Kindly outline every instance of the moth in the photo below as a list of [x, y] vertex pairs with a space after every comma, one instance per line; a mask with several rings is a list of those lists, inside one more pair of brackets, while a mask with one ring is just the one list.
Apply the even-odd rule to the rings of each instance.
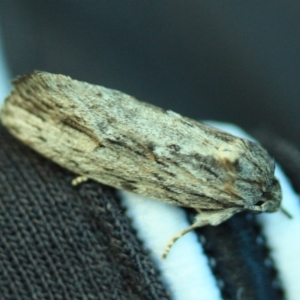
[[246, 210], [253, 212], [274, 212], [279, 209], [282, 197], [280, 185], [274, 176], [275, 166], [274, 162], [260, 145], [251, 141], [237, 137], [212, 127], [182, 116], [170, 110], [165, 110], [140, 101], [122, 92], [100, 86], [74, 80], [66, 76], [36, 71], [19, 77], [13, 81], [13, 89], [5, 101], [0, 114], [1, 121], [13, 135], [39, 153], [65, 168], [81, 176], [75, 183], [87, 178], [95, 180], [104, 184], [176, 205], [195, 209], [198, 213], [193, 224], [179, 233], [169, 242], [163, 255], [165, 257], [176, 240], [187, 232], [195, 228], [207, 225], [218, 225], [236, 213]]

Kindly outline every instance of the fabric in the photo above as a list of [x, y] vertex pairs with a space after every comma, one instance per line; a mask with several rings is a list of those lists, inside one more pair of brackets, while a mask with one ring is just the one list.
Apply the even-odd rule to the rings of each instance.
[[170, 299], [168, 292], [163, 285], [156, 267], [139, 242], [122, 207], [114, 189], [90, 181], [74, 188], [70, 183], [74, 176], [51, 162], [43, 158], [18, 142], [4, 130], [1, 125], [0, 130], [0, 299]]
[[[73, 188], [70, 183], [74, 175], [40, 156], [14, 138], [1, 126], [0, 137], [0, 260], [0, 299], [192, 299], [179, 297], [162, 274], [158, 271], [161, 267], [140, 241], [115, 190], [97, 183], [89, 181]], [[197, 234], [207, 260], [207, 265], [216, 281], [216, 287], [220, 291], [221, 299], [284, 299], [285, 291], [272, 256], [260, 226], [251, 213], [243, 213], [235, 216], [220, 226], [214, 227], [205, 227], [197, 230]], [[175, 273], [175, 277], [192, 281], [194, 276], [189, 277], [187, 265], [180, 265]], [[206, 279], [198, 282], [204, 293], [207, 283]], [[205, 297], [198, 295], [193, 299], [218, 299], [218, 296]], [[187, 211], [191, 221], [194, 213]], [[179, 263], [185, 260], [178, 258]]]

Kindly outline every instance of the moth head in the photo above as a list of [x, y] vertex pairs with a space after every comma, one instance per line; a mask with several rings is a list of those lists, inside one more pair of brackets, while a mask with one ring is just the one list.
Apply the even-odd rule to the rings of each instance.
[[259, 201], [254, 205], [250, 205], [246, 207], [245, 208], [255, 212], [275, 212], [280, 208], [282, 197], [281, 188], [279, 183], [277, 179], [275, 178], [274, 177], [269, 187], [263, 192]]

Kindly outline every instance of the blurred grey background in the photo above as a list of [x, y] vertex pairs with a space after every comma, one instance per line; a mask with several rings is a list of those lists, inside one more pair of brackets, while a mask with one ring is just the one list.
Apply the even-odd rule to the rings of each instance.
[[259, 128], [267, 128], [293, 141], [300, 147], [299, 101], [300, 89], [300, 1], [181, 1], [177, 0], [153, 1], [50, 0], [46, 1], [28, 0], [0, 0], [0, 27], [6, 63], [12, 77], [36, 69], [68, 75], [74, 78], [120, 90], [143, 100], [196, 119], [212, 119], [235, 123], [249, 131]]

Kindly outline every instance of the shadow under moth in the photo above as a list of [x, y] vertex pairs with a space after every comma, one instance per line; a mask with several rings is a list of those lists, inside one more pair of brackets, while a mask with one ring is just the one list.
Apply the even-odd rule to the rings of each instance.
[[110, 186], [128, 191], [176, 205], [194, 208], [198, 213], [193, 224], [179, 233], [169, 242], [163, 255], [165, 257], [176, 240], [187, 232], [195, 228], [207, 225], [218, 225], [236, 213], [245, 210], [256, 212], [274, 212], [279, 209], [282, 196], [279, 183], [274, 176], [275, 164], [266, 151], [258, 144], [232, 135], [182, 116], [169, 110], [165, 110], [140, 101], [119, 91], [71, 79], [70, 77], [36, 71], [19, 77], [13, 81], [13, 89], [5, 101], [1, 110], [1, 121], [13, 135], [39, 153], [80, 176], [74, 183], [78, 183], [84, 178], [92, 179]]

